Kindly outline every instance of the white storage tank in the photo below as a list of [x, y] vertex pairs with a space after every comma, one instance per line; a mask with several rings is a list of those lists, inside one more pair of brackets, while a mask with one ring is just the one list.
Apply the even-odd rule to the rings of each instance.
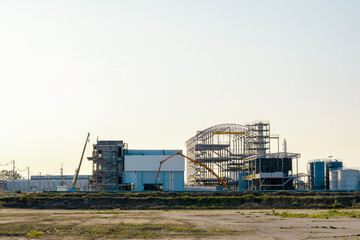
[[334, 171], [330, 171], [329, 182], [330, 182], [329, 184], [330, 190], [336, 190], [340, 189], [338, 187], [338, 170], [332, 170]]
[[338, 190], [357, 190], [359, 186], [359, 170], [349, 169], [341, 169], [343, 170], [338, 170]]
[[300, 190], [305, 190], [305, 182], [303, 181], [298, 181], [297, 186], [297, 190], [302, 191]]

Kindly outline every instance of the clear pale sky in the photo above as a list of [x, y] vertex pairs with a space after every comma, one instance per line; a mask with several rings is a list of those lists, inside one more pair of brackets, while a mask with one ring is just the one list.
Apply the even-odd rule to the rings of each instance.
[[[65, 174], [73, 174], [78, 164], [87, 133], [91, 132], [91, 144], [96, 143], [96, 138], [125, 140], [132, 149], [185, 149], [184, 142], [198, 131], [220, 123], [243, 123], [258, 120], [270, 120], [272, 132], [288, 140], [288, 151], [301, 153], [300, 171], [306, 171], [306, 163], [310, 159], [332, 156], [343, 160], [346, 166], [360, 168], [360, 1], [313, 1], [213, 1], [209, 0], [149, 1], [84, 1], [19, 1], [0, 1], [0, 165], [14, 159], [19, 170], [29, 166], [32, 174], [58, 174], [62, 162]], [[91, 164], [85, 159], [80, 174], [90, 174]], [[85, 153], [91, 156], [91, 147]]]

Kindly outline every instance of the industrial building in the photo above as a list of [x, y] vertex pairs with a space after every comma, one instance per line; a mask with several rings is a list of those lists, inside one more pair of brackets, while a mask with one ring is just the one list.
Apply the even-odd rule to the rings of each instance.
[[[197, 161], [202, 163], [212, 170], [234, 190], [281, 190], [294, 189], [293, 182], [293, 160], [296, 160], [296, 166], [300, 154], [294, 153], [287, 153], [286, 148], [284, 152], [279, 152], [279, 139], [278, 135], [270, 135], [270, 123], [266, 121], [259, 121], [243, 125], [237, 124], [222, 124], [213, 126], [201, 131], [186, 141], [187, 156]], [[218, 185], [218, 180], [212, 172], [201, 166], [193, 164], [187, 160], [187, 171], [186, 182], [191, 185], [214, 186]], [[275, 141], [278, 151], [274, 153], [270, 151], [271, 140]]]
[[341, 191], [360, 190], [359, 179], [359, 170], [351, 169], [345, 169], [342, 161], [336, 159], [330, 158], [326, 158], [322, 159], [318, 159], [310, 160], [308, 163], [309, 189], [312, 190], [336, 190]]
[[[183, 152], [180, 150], [133, 150], [127, 149], [127, 145], [122, 141], [98, 141], [93, 146], [93, 150], [92, 157], [88, 157], [88, 160], [92, 161], [93, 167], [93, 174], [90, 180], [90, 190], [97, 191], [143, 191], [160, 189], [164, 191], [184, 191], [184, 178], [185, 162], [183, 157], [179, 156], [175, 156], [164, 163], [159, 171], [161, 161], [177, 152]], [[160, 172], [157, 179], [158, 171]]]
[[[39, 175], [35, 176], [31, 176], [30, 180], [20, 179], [12, 181], [6, 181], [6, 190], [9, 191], [20, 190], [23, 192], [52, 191], [57, 191], [57, 186], [66, 186], [65, 189], [69, 190], [71, 186], [73, 178], [73, 175], [46, 175], [44, 176]], [[92, 175], [79, 175], [77, 184], [81, 191], [87, 191], [89, 188], [89, 179]]]
[[170, 156], [182, 150], [125, 150], [123, 179], [125, 184], [133, 184], [132, 189], [136, 191], [152, 190], [156, 189], [160, 189], [164, 191], [184, 191], [184, 180], [185, 162], [183, 156], [175, 156], [165, 162], [161, 167], [155, 187], [155, 182], [161, 161]]

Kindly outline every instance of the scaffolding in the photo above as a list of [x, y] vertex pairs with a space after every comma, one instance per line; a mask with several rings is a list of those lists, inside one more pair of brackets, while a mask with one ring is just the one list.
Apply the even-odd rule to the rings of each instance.
[[[186, 141], [187, 156], [202, 163], [215, 172], [224, 181], [228, 184], [237, 180], [237, 176], [233, 174], [234, 172], [228, 170], [241, 163], [241, 161], [245, 156], [246, 134], [247, 130], [245, 126], [237, 124], [221, 124], [206, 129], [202, 131], [198, 131], [195, 136]], [[189, 185], [199, 184], [209, 186], [218, 185], [218, 180], [207, 170], [203, 167], [196, 165], [194, 165], [187, 161], [187, 181]]]
[[[293, 175], [292, 161], [294, 158], [298, 159], [301, 154], [286, 153], [288, 152], [280, 153], [279, 148], [279, 135], [270, 135], [270, 124], [266, 121], [258, 121], [244, 125], [234, 124], [222, 124], [213, 126], [202, 131], [198, 131], [196, 135], [186, 141], [187, 155], [192, 158], [204, 164], [215, 172], [233, 189], [246, 190], [279, 190], [292, 189], [293, 183], [292, 175]], [[214, 186], [218, 185], [217, 179], [213, 178], [210, 172], [203, 167], [199, 166], [195, 166], [187, 162], [187, 185], [193, 185]], [[276, 140], [278, 149], [276, 153], [271, 153], [270, 143], [272, 139]]]
[[90, 190], [99, 191], [117, 191], [122, 189], [122, 176], [124, 163], [123, 150], [126, 145], [123, 141], [97, 141], [97, 144], [94, 144], [93, 147], [92, 157], [87, 158], [93, 162], [93, 174], [90, 180], [89, 186]]

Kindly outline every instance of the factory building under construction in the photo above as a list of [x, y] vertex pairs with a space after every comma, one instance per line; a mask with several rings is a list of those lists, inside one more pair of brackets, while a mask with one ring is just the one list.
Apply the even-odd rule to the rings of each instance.
[[[224, 124], [216, 125], [198, 132], [186, 142], [187, 156], [196, 160], [202, 163], [212, 170], [234, 190], [294, 190], [293, 177], [294, 174], [293, 169], [294, 161], [297, 163], [300, 154], [286, 152], [286, 146], [284, 152], [279, 152], [279, 136], [270, 134], [270, 126], [269, 122], [261, 121], [243, 125], [237, 124]], [[186, 179], [188, 184], [193, 185], [213, 186], [218, 185], [218, 180], [213, 173], [203, 166], [195, 165], [187, 160], [187, 174]], [[274, 153], [270, 152], [272, 142], [275, 142], [278, 150]]]
[[[184, 180], [187, 185], [194, 186], [226, 188], [233, 190], [294, 190], [295, 182], [293, 169], [294, 161], [298, 161], [301, 154], [285, 152], [279, 152], [279, 136], [270, 134], [270, 122], [260, 121], [243, 125], [237, 124], [220, 124], [198, 132], [186, 142], [186, 156], [181, 154], [182, 150], [132, 150], [127, 148], [127, 144], [122, 141], [98, 141], [93, 146], [92, 156], [88, 158], [93, 163], [93, 174], [90, 180], [89, 189], [95, 191], [115, 191], [134, 190], [139, 191], [161, 189], [165, 191], [184, 191]], [[271, 144], [277, 147], [278, 151], [271, 153]], [[172, 158], [167, 161], [160, 170], [160, 165], [166, 158]], [[186, 168], [186, 177], [184, 177], [185, 168], [184, 163], [187, 157]]]

